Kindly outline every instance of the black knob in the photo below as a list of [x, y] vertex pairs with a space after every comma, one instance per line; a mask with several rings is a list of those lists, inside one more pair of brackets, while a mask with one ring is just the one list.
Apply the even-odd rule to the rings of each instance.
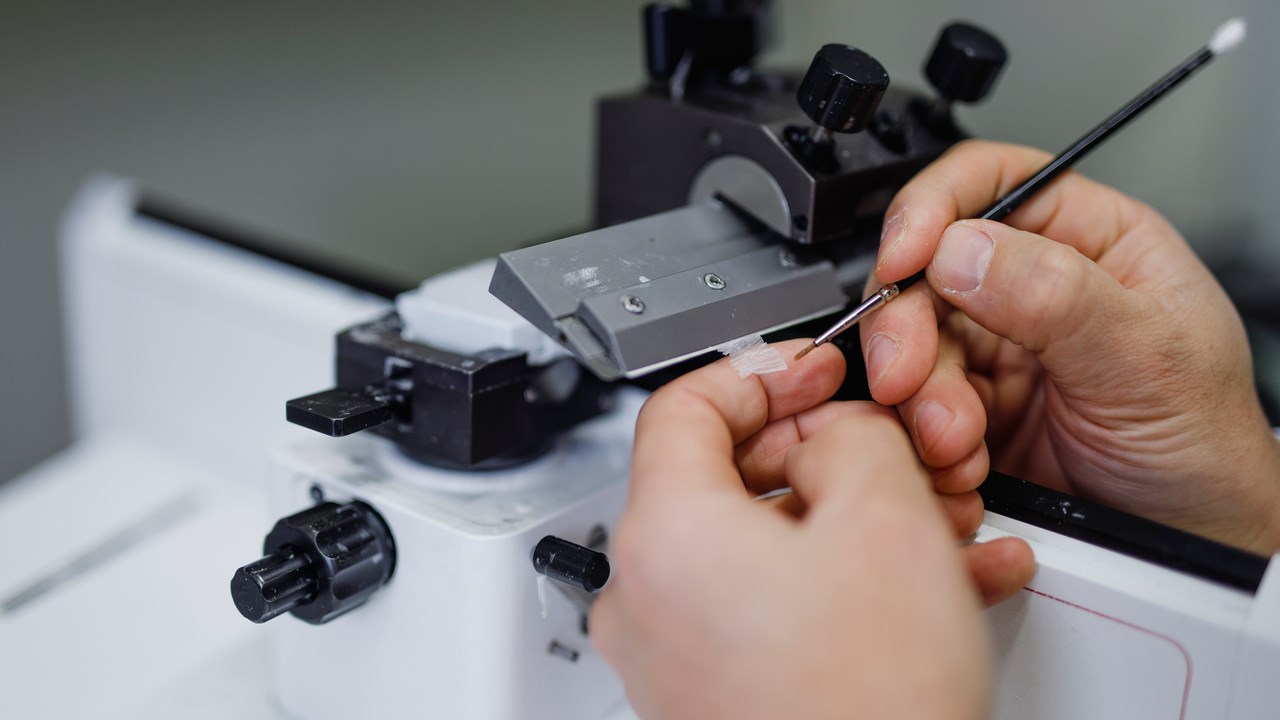
[[262, 623], [311, 600], [314, 596], [317, 582], [309, 557], [289, 546], [236, 570], [231, 583], [232, 598], [242, 615], [256, 623]]
[[964, 23], [957, 22], [944, 27], [940, 33], [931, 56], [925, 65], [925, 74], [944, 102], [976, 102], [984, 98], [992, 88], [1008, 59], [1007, 51], [998, 39], [983, 29]]
[[797, 99], [802, 109], [819, 127], [836, 132], [859, 132], [867, 126], [889, 83], [889, 76], [881, 64], [865, 52], [846, 45], [829, 44], [822, 47], [815, 56], [797, 91]]
[[652, 3], [645, 6], [642, 16], [645, 38], [646, 65], [652, 78], [665, 81], [671, 78], [686, 58], [693, 62], [687, 70], [686, 81], [701, 82], [726, 79], [736, 71], [750, 67], [755, 57], [768, 44], [770, 17], [768, 0], [692, 0], [686, 8], [664, 3]]
[[395, 562], [395, 546], [389, 530], [379, 514], [365, 503], [356, 501], [345, 505], [325, 502], [278, 521], [264, 541], [264, 557], [235, 571], [230, 585], [233, 601], [242, 615], [254, 622], [264, 622], [286, 612], [312, 624], [323, 624], [361, 605], [391, 577]]
[[536, 571], [550, 578], [592, 593], [602, 588], [609, 578], [610, 566], [606, 555], [583, 546], [552, 536], [546, 536], [535, 546], [532, 557], [534, 567]]

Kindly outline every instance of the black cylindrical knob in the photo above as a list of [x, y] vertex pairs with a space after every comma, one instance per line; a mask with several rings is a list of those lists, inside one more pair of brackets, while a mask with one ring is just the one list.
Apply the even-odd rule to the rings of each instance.
[[309, 559], [290, 545], [236, 571], [231, 582], [231, 590], [234, 603], [243, 616], [256, 623], [262, 623], [311, 600], [316, 586], [316, 579]]
[[278, 521], [264, 541], [264, 557], [236, 570], [231, 581], [232, 598], [240, 613], [254, 622], [264, 622], [286, 612], [312, 624], [325, 623], [359, 606], [390, 579], [394, 569], [396, 553], [393, 539], [385, 522], [371, 506], [358, 500], [344, 505], [324, 502]]
[[536, 571], [550, 578], [579, 588], [588, 592], [594, 593], [603, 587], [610, 575], [610, 566], [606, 555], [577, 544], [552, 536], [546, 536], [535, 546], [532, 557], [534, 567]]
[[815, 56], [797, 91], [797, 99], [802, 109], [818, 126], [834, 132], [858, 132], [866, 127], [889, 84], [889, 76], [881, 64], [865, 52], [846, 45], [829, 44], [822, 47]]
[[932, 53], [925, 66], [925, 75], [944, 101], [972, 103], [983, 99], [993, 87], [1008, 58], [1007, 51], [1000, 41], [985, 30], [969, 24], [956, 22], [944, 27], [940, 33]]

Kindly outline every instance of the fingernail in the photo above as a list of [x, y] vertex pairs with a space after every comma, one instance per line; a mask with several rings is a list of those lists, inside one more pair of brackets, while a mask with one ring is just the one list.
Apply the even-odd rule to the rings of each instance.
[[972, 291], [981, 285], [989, 266], [993, 251], [993, 242], [987, 235], [968, 225], [955, 223], [944, 232], [932, 263], [936, 275], [945, 287], [956, 292]]
[[[954, 411], [939, 402], [930, 400], [922, 402], [917, 408], [913, 419], [917, 437], [921, 439], [922, 445], [932, 446], [938, 437], [946, 431], [954, 417]], [[925, 437], [930, 438], [930, 442], [925, 442]]]
[[881, 266], [894, 251], [901, 241], [905, 234], [905, 222], [903, 212], [900, 211], [886, 221], [882, 231], [877, 267]]
[[882, 377], [891, 367], [900, 353], [900, 345], [895, 336], [879, 333], [872, 336], [867, 344], [866, 357], [869, 385], [873, 388], [878, 385]]

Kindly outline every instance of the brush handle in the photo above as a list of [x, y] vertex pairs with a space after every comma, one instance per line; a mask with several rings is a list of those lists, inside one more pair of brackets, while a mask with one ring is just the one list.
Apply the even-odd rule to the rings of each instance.
[[[1213, 58], [1215, 54], [1206, 46], [1194, 53], [1185, 61], [1157, 81], [1058, 155], [1046, 165], [1016, 188], [998, 200], [976, 219], [1001, 221], [1061, 174], [1087, 155], [1092, 150], [1170, 90], [1188, 77], [1198, 68]], [[900, 291], [904, 291], [926, 276], [923, 270], [895, 283]]]
[[[1085, 156], [1090, 151], [1214, 57], [1215, 53], [1207, 46], [1200, 49], [1062, 152], [1027, 180], [997, 201], [976, 219], [1001, 221], [1027, 200]], [[902, 280], [887, 285], [871, 295], [834, 325], [815, 339], [813, 345], [797, 354], [797, 359], [810, 349], [826, 342], [857, 324], [926, 276], [922, 270]]]
[[1000, 221], [1063, 172], [1082, 159], [1093, 149], [1165, 94], [1192, 74], [1197, 69], [1216, 56], [1207, 46], [1199, 50], [1116, 112], [1076, 141], [1025, 182], [992, 205], [978, 219]]

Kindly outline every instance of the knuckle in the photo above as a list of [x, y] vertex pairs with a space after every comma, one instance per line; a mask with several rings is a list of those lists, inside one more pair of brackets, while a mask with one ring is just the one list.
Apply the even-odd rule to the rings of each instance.
[[644, 543], [645, 532], [637, 526], [633, 518], [627, 517], [620, 522], [610, 542], [609, 559], [615, 573], [631, 577], [644, 573], [648, 555]]
[[1037, 257], [1032, 268], [1021, 277], [1020, 305], [1025, 311], [1023, 344], [1034, 350], [1041, 350], [1049, 339], [1070, 336], [1083, 319], [1079, 299], [1085, 297], [1089, 276], [1086, 260], [1073, 248], [1055, 243], [1046, 247]]
[[815, 447], [821, 437], [821, 434], [807, 442], [794, 446], [787, 452], [784, 462], [784, 472], [788, 478], [801, 478], [806, 477], [814, 462], [813, 457], [815, 453]]
[[984, 155], [988, 153], [999, 144], [987, 140], [971, 138], [960, 141], [953, 146], [944, 154], [951, 157], [963, 157], [974, 154]]
[[670, 385], [662, 387], [655, 391], [646, 398], [637, 415], [637, 426], [648, 424], [655, 413], [660, 412], [659, 408], [666, 402], [666, 398], [670, 391]]
[[[895, 493], [870, 493], [859, 499], [861, 514], [859, 522], [863, 530], [898, 547], [903, 543], [916, 544], [919, 540], [916, 529], [921, 527], [921, 519], [925, 512], [921, 506]], [[919, 553], [905, 556], [903, 557], [917, 557]]]
[[704, 529], [699, 523], [673, 522], [665, 515], [650, 512], [644, 515], [632, 514], [623, 516], [609, 542], [608, 556], [612, 571], [610, 577], [625, 578], [623, 583], [610, 582], [617, 592], [626, 587], [624, 594], [641, 602], [656, 606], [661, 604], [672, 589], [680, 586], [686, 568], [682, 561], [687, 555], [687, 548], [697, 546], [705, 541], [701, 534]]
[[824, 439], [835, 448], [848, 447], [852, 444], [888, 449], [910, 449], [912, 445], [905, 429], [899, 420], [886, 412], [871, 411], [867, 412], [850, 413], [837, 419], [832, 425], [832, 432], [824, 435]]
[[617, 639], [618, 633], [618, 621], [615, 610], [615, 593], [606, 588], [592, 605], [589, 615], [590, 639], [597, 652], [607, 661], [611, 663], [615, 662], [619, 656]]
[[[645, 536], [653, 536], [654, 533], [647, 533], [630, 518], [623, 518], [609, 542], [609, 563], [612, 567], [612, 576], [619, 578], [626, 578], [626, 584], [630, 594], [652, 586], [654, 570], [652, 559], [652, 548], [646, 546]], [[612, 582], [604, 588], [617, 593], [621, 589], [617, 582]]]

